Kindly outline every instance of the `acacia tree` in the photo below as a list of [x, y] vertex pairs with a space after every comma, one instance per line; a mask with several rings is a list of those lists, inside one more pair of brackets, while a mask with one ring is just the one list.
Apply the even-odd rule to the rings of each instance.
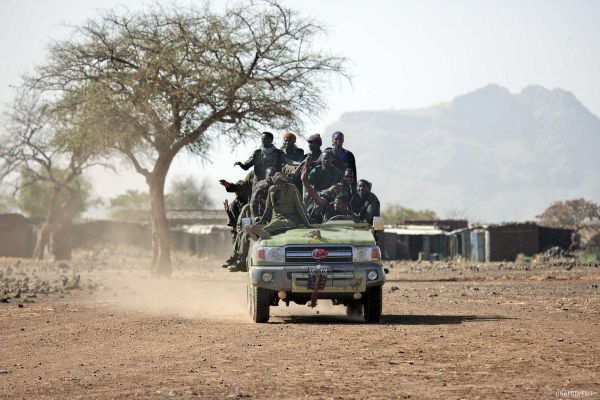
[[[94, 165], [91, 154], [80, 148], [68, 148], [55, 140], [61, 130], [68, 129], [68, 121], [53, 114], [51, 105], [41, 97], [39, 92], [24, 90], [19, 90], [11, 107], [4, 113], [3, 130], [0, 136], [0, 181], [11, 184], [16, 192], [20, 192], [21, 197], [27, 192], [42, 187], [49, 192], [45, 206], [45, 222], [38, 231], [34, 255], [38, 259], [43, 259], [46, 247], [51, 239], [56, 239], [57, 233], [67, 231], [73, 216], [70, 212], [74, 204], [81, 196], [81, 176], [84, 170]], [[55, 246], [53, 249], [55, 258], [70, 258], [70, 249], [63, 246]], [[41, 197], [39, 193], [30, 195]]]
[[138, 173], [144, 176], [149, 188], [154, 241], [153, 266], [156, 272], [166, 274], [171, 272], [169, 231], [165, 211], [164, 188], [166, 177], [174, 157], [185, 148], [205, 156], [211, 142], [217, 135], [224, 135], [236, 142], [266, 125], [276, 129], [301, 129], [303, 116], [313, 117], [324, 109], [322, 90], [331, 74], [343, 74], [344, 59], [314, 48], [314, 43], [324, 31], [318, 24], [274, 2], [247, 2], [215, 12], [207, 5], [201, 8], [154, 7], [138, 13], [119, 13], [112, 11], [77, 28], [71, 39], [51, 45], [47, 63], [38, 68], [30, 83], [44, 90], [58, 91], [67, 110], [77, 107], [80, 112], [79, 126], [70, 133], [67, 142], [104, 147], [106, 153], [115, 152], [126, 157]]
[[577, 233], [587, 228], [597, 229], [600, 225], [600, 205], [582, 198], [569, 200], [553, 202], [542, 214], [537, 216], [541, 224], [546, 226], [572, 229]]

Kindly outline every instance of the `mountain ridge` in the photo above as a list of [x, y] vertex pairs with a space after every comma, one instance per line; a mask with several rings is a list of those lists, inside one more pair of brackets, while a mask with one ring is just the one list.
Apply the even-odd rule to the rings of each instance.
[[359, 177], [374, 181], [373, 190], [384, 203], [399, 203], [410, 207], [435, 209], [442, 217], [448, 210], [465, 209], [468, 217], [489, 222], [532, 219], [553, 201], [576, 197], [585, 197], [595, 201], [600, 201], [600, 157], [596, 154], [600, 148], [600, 119], [592, 113], [570, 92], [559, 88], [550, 89], [531, 84], [515, 95], [502, 86], [491, 84], [484, 87], [456, 97], [451, 101], [420, 109], [346, 112], [328, 128], [329, 133], [339, 129], [346, 134], [346, 147], [356, 155]]

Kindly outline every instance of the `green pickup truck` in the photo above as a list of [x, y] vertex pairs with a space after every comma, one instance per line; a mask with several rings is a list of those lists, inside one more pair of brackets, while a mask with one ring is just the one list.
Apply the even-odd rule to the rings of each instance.
[[269, 321], [270, 306], [278, 306], [280, 302], [293, 302], [314, 307], [319, 299], [329, 299], [336, 305], [345, 305], [347, 316], [362, 316], [367, 323], [379, 323], [382, 310], [382, 287], [385, 281], [385, 272], [381, 260], [381, 252], [375, 241], [371, 227], [367, 224], [343, 220], [330, 221], [316, 226], [294, 228], [272, 236], [268, 239], [261, 239], [253, 243], [250, 249], [248, 259], [248, 282], [247, 295], [249, 312], [255, 322], [262, 323]]

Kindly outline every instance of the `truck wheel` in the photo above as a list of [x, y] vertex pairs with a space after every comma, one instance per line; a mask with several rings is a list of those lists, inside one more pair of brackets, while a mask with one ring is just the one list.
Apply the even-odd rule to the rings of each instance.
[[364, 304], [364, 318], [367, 323], [379, 323], [381, 318], [382, 310], [382, 286], [369, 287], [366, 292], [366, 296]]
[[252, 287], [250, 277], [248, 277], [247, 288], [247, 298], [246, 296], [247, 304], [247, 308], [250, 316], [252, 317], [253, 313], [252, 298]]
[[359, 301], [350, 300], [346, 306], [346, 315], [349, 317], [358, 317], [362, 316], [363, 312], [363, 307], [362, 303], [358, 302]]
[[270, 306], [271, 298], [271, 291], [267, 289], [250, 286], [251, 299], [250, 304], [250, 308], [251, 316], [254, 322], [259, 323], [266, 323], [269, 319]]

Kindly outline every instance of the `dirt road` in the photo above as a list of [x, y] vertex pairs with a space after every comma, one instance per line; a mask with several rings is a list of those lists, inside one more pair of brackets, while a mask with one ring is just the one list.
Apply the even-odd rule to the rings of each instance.
[[[346, 318], [341, 310], [323, 302], [315, 311], [301, 306], [274, 309], [270, 324], [252, 324], [245, 315], [245, 275], [222, 272], [213, 261], [190, 259], [176, 261], [177, 269], [172, 279], [151, 279], [141, 267], [147, 260], [129, 255], [112, 256], [108, 259], [83, 257], [60, 271], [66, 277], [80, 275], [80, 285], [75, 288], [55, 288], [31, 298], [23, 296], [0, 305], [0, 398], [54, 399], [139, 398], [290, 398], [409, 398], [413, 399], [452, 398], [581, 398], [600, 399], [600, 267], [564, 264], [528, 266], [509, 264], [481, 265], [395, 263], [384, 289], [384, 318], [380, 325], [366, 325]], [[20, 278], [57, 271], [58, 265], [14, 264], [15, 260], [2, 259], [5, 290], [9, 277], [21, 272]]]

